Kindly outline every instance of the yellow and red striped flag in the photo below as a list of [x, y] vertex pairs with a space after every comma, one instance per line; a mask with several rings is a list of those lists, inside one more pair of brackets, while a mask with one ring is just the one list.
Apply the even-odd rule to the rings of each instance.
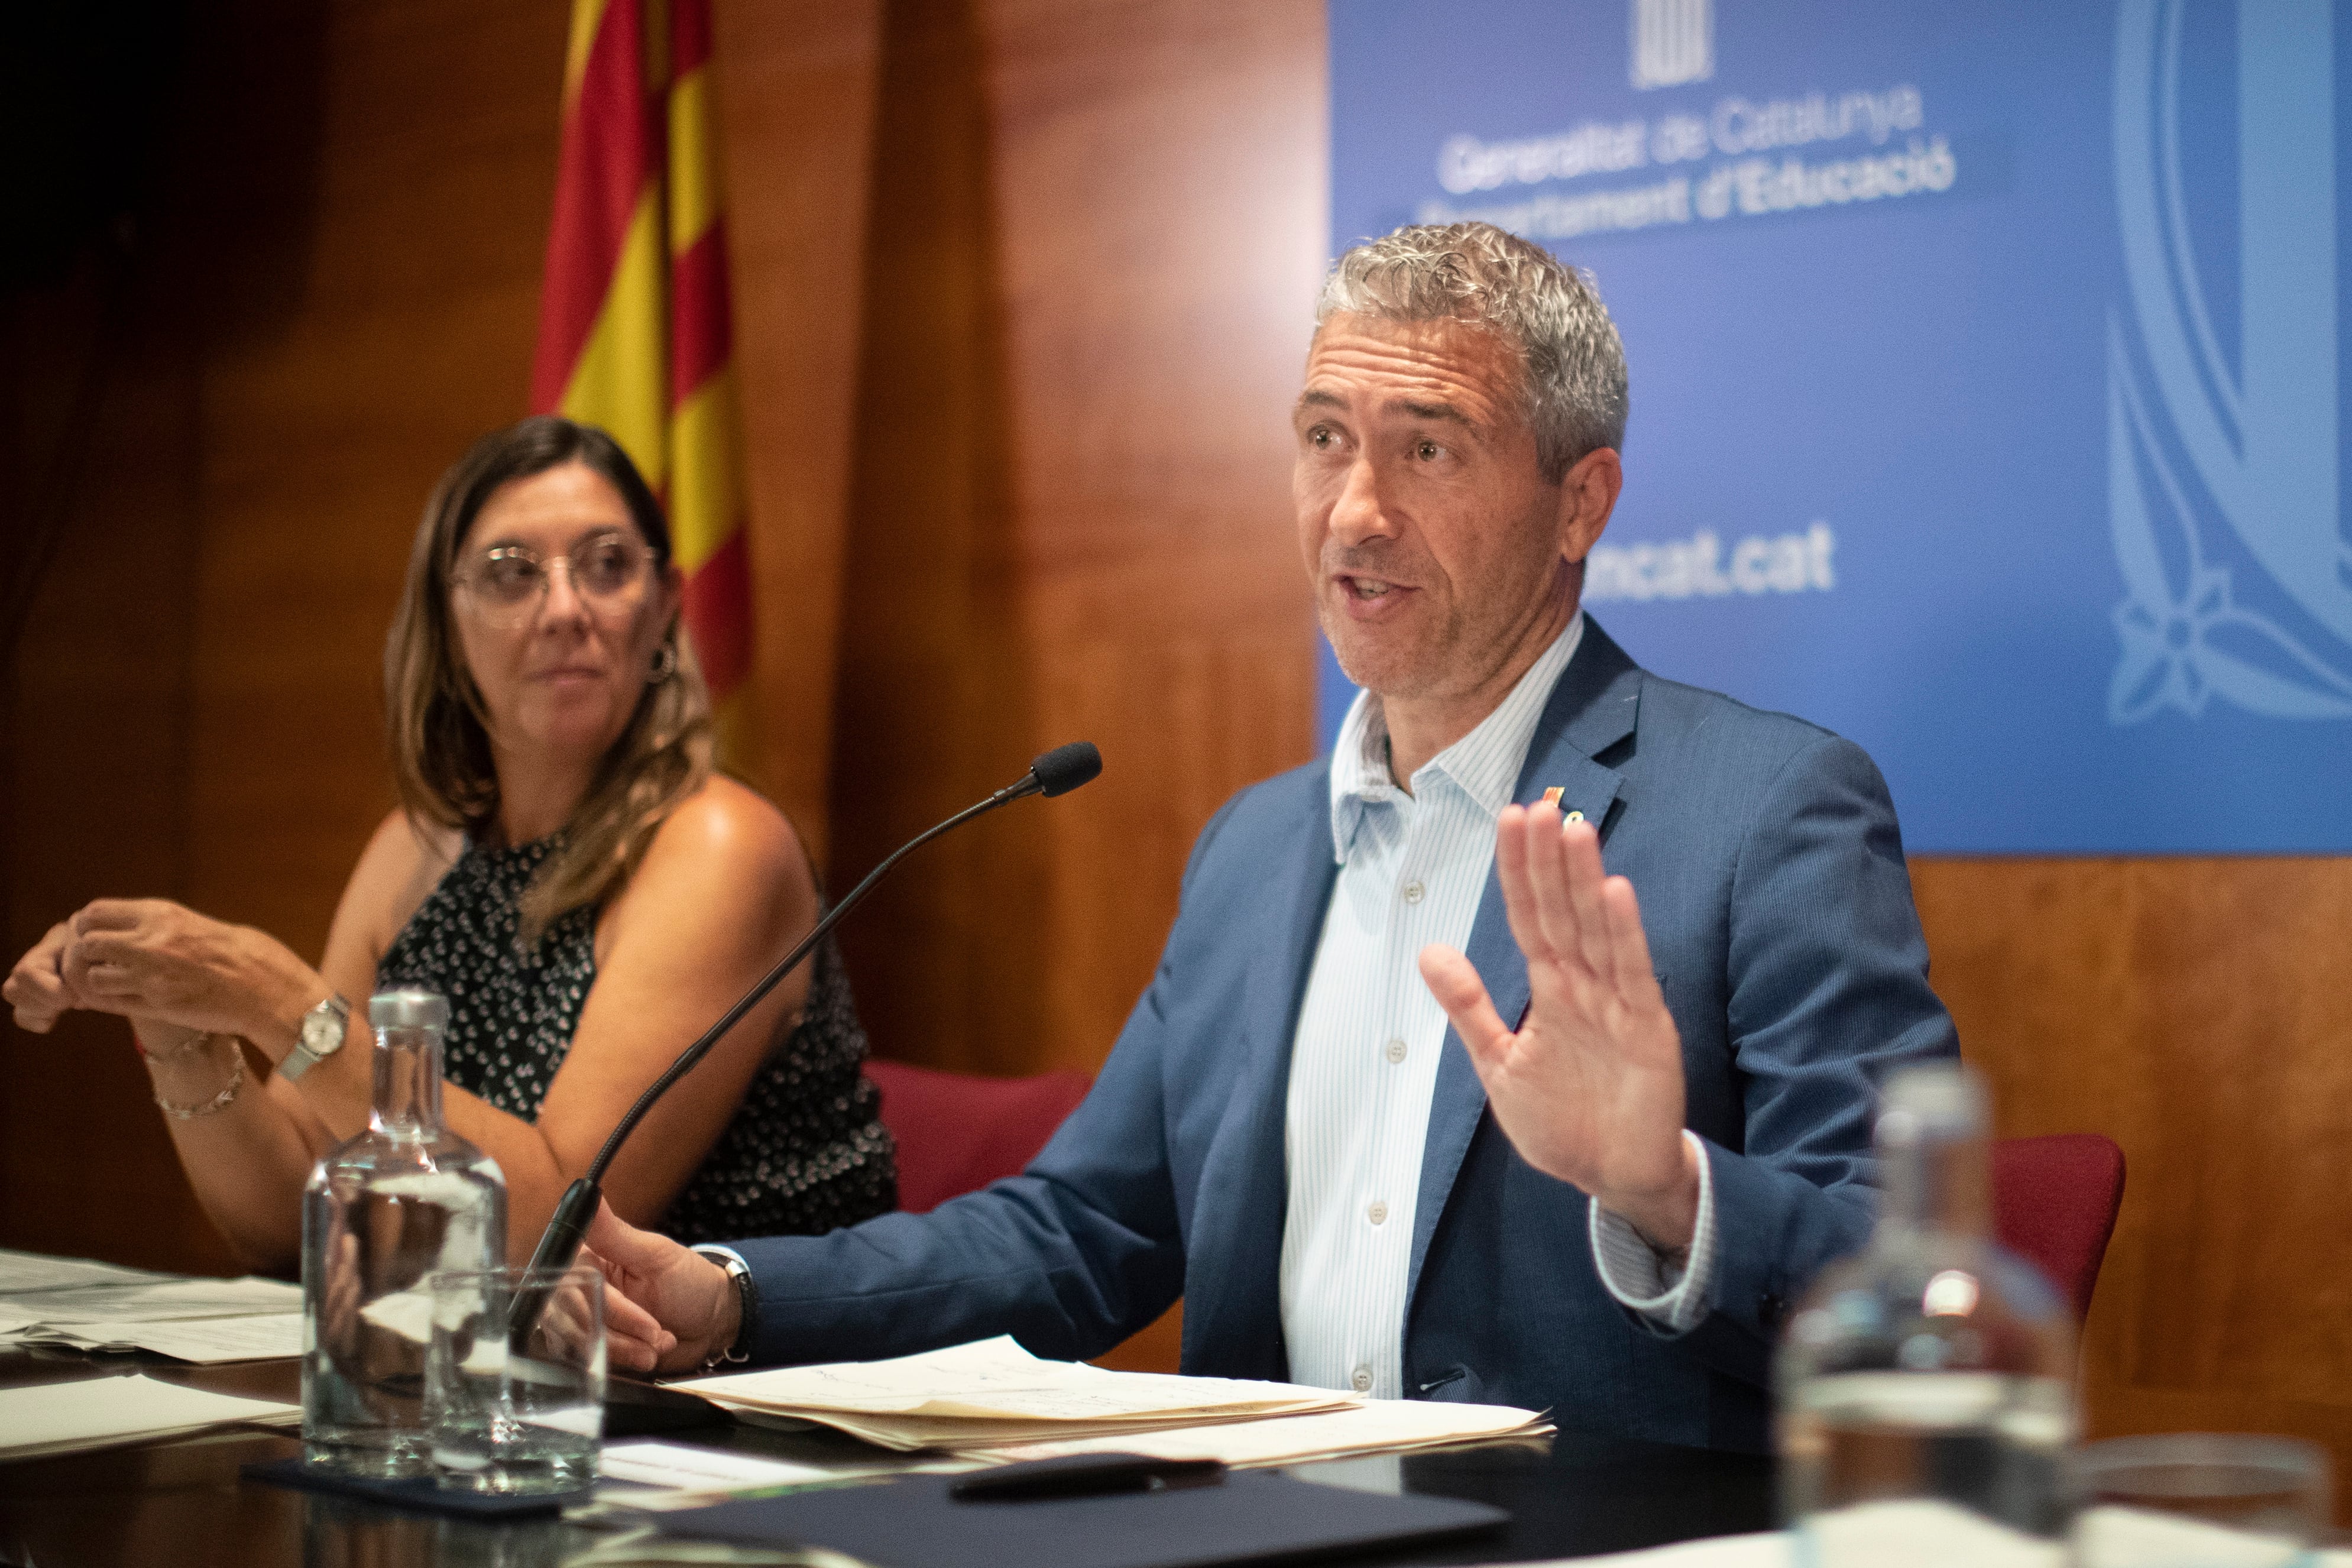
[[751, 605], [726, 259], [711, 97], [709, 0], [575, 0], [565, 77], [561, 152], [534, 370], [531, 408], [604, 426], [619, 440], [667, 507], [677, 563], [686, 574], [684, 618], [720, 714], [722, 740], [738, 728], [735, 697], [751, 668]]

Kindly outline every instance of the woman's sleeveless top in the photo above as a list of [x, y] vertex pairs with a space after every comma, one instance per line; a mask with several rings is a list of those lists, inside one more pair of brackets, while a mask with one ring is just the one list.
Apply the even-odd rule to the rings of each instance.
[[[860, 1072], [866, 1047], [839, 956], [829, 940], [815, 953], [814, 976], [799, 1026], [775, 1047], [750, 1085], [735, 1115], [658, 1226], [688, 1244], [766, 1235], [818, 1233], [887, 1211], [896, 1205], [894, 1144], [878, 1120], [879, 1092]], [[416, 986], [446, 995], [451, 1009], [443, 1060], [445, 1079], [524, 1120], [533, 1120], [567, 1052], [595, 976], [594, 911], [583, 907], [562, 915], [528, 951], [517, 948], [521, 894], [560, 839], [560, 835], [507, 849], [485, 850], [471, 843], [391, 944], [378, 966], [380, 987]], [[680, 1016], [675, 1032], [681, 1050], [709, 1021]]]

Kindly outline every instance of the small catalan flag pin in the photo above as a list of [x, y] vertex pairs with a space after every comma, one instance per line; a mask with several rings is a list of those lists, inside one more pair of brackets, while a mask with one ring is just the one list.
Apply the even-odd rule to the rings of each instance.
[[[1559, 805], [1564, 793], [1564, 786], [1550, 786], [1544, 791], [1541, 798], [1543, 804], [1556, 806]], [[1575, 823], [1586, 820], [1580, 809], [1571, 809], [1566, 813], [1563, 819], [1564, 823]]]

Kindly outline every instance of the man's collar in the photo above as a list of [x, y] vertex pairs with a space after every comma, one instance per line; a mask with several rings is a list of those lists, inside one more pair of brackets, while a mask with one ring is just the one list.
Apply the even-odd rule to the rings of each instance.
[[[1415, 775], [1416, 793], [1425, 788], [1434, 773], [1442, 773], [1492, 817], [1507, 805], [1551, 691], [1583, 640], [1586, 620], [1580, 606], [1570, 623], [1515, 684], [1502, 702], [1468, 732], [1427, 763]], [[1391, 770], [1389, 736], [1381, 698], [1363, 689], [1351, 705], [1337, 740], [1330, 770], [1331, 814], [1335, 859], [1345, 864], [1368, 805], [1400, 794]]]

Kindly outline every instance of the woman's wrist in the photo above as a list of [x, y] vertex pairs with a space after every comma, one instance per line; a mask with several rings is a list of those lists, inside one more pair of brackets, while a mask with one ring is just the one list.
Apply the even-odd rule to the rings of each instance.
[[131, 1022], [134, 1049], [152, 1072], [161, 1065], [173, 1061], [198, 1049], [208, 1037], [203, 1030], [154, 1018], [133, 1018]]
[[170, 1056], [147, 1056], [155, 1102], [175, 1120], [187, 1120], [217, 1113], [236, 1100], [247, 1077], [242, 1047], [236, 1036], [205, 1032]]
[[144, 1057], [152, 1078], [158, 1085], [184, 1088], [225, 1077], [236, 1062], [243, 1059], [237, 1037], [226, 1034], [198, 1032], [167, 1051], [150, 1048]]
[[273, 950], [277, 960], [275, 984], [256, 993], [254, 1016], [239, 1032], [274, 1064], [281, 1062], [299, 1044], [304, 1019], [321, 1001], [334, 994], [334, 988], [317, 971], [275, 940], [256, 930], [251, 937]]

